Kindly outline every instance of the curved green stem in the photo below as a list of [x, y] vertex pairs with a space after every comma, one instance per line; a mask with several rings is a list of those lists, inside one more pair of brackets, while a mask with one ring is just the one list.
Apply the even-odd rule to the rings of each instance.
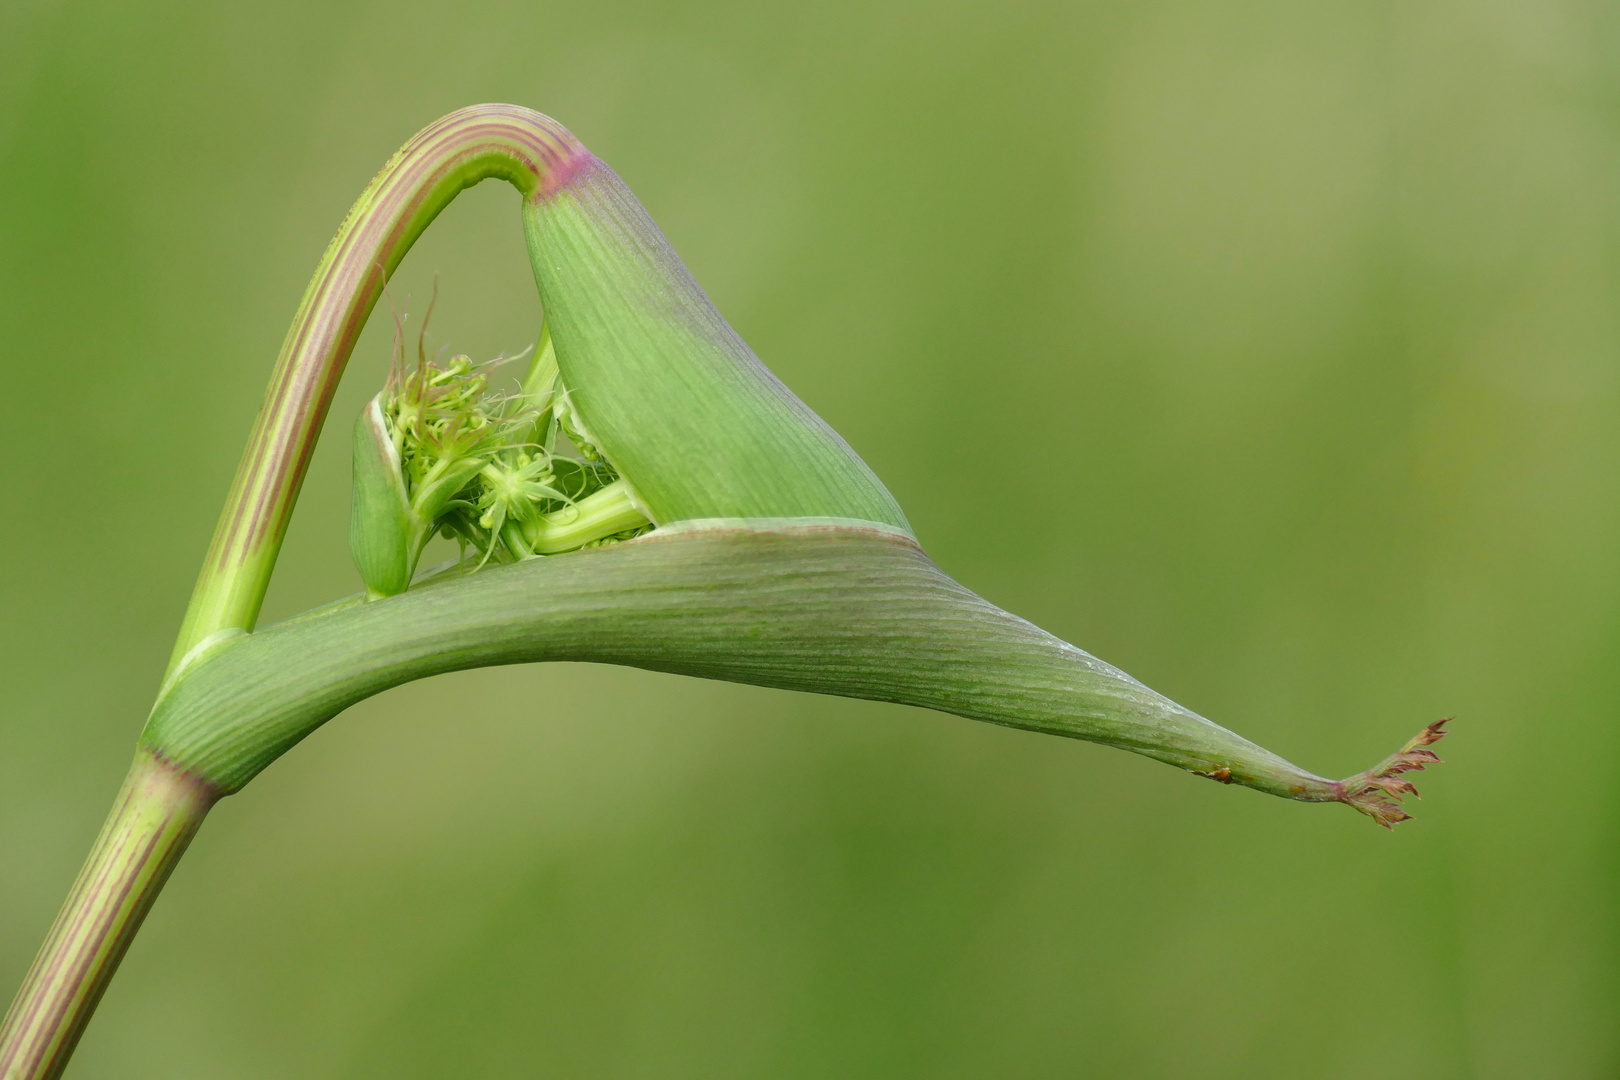
[[0, 1078], [7, 1080], [49, 1080], [60, 1075], [113, 974], [161, 888], [221, 791], [194, 775], [142, 749], [137, 757], [103, 828], [0, 1029]]
[[[247, 635], [254, 627], [307, 466], [342, 371], [383, 286], [420, 234], [459, 192], [488, 178], [506, 179], [526, 198], [547, 191], [549, 182], [566, 183], [586, 151], [563, 127], [534, 111], [508, 105], [483, 105], [457, 111], [421, 131], [382, 168], [348, 214], [318, 267], [289, 330], [178, 635], [159, 698], [171, 691], [185, 669], [224, 644]], [[137, 928], [220, 789], [142, 749], [89, 859], [0, 1030], [0, 1080], [32, 1080], [59, 1074]]]
[[317, 269], [286, 338], [176, 642], [164, 686], [171, 685], [179, 671], [214, 646], [253, 629], [308, 462], [342, 371], [387, 279], [426, 227], [464, 189], [491, 177], [506, 180], [526, 197], [568, 180], [588, 152], [560, 125], [535, 111], [508, 105], [481, 105], [457, 111], [423, 130], [383, 167], [348, 214]]

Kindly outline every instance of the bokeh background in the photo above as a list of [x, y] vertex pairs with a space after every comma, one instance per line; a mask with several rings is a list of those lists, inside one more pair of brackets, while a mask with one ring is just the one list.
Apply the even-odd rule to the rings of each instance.
[[[1222, 788], [1125, 753], [899, 708], [570, 664], [464, 673], [398, 689], [344, 714], [213, 814], [128, 957], [69, 1071], [81, 1078], [1614, 1077], [1620, 1069], [1617, 967], [1620, 647], [1620, 216], [1620, 8], [1574, 0], [1347, 2], [1148, 0], [429, 4], [11, 0], [0, 6], [0, 689], [0, 998], [19, 982], [121, 779], [282, 335], [325, 242], [372, 173], [418, 127], [464, 103], [508, 99], [558, 116], [629, 181], [728, 317], [779, 375], [850, 440], [894, 490], [933, 557], [966, 584], [1313, 770], [1338, 776], [1368, 766], [1433, 718], [1459, 716], [1414, 822], [1389, 835], [1353, 814]], [[457, 200], [406, 261], [394, 293], [418, 312], [439, 272], [435, 338], [480, 358], [524, 347], [539, 324], [512, 190], [491, 182]], [[318, 451], [266, 610], [271, 620], [348, 592], [346, 437]], [[366, 332], [332, 415], [339, 434], [383, 378], [390, 334], [381, 320]]]

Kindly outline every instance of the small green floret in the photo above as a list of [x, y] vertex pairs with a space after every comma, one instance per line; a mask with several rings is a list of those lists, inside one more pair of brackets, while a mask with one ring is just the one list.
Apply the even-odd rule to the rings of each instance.
[[[427, 541], [437, 533], [456, 539], [475, 554], [477, 566], [557, 553], [633, 537], [653, 524], [633, 489], [604, 458], [579, 421], [562, 386], [548, 333], [542, 333], [541, 346], [518, 394], [491, 393], [489, 368], [459, 354], [442, 366], [420, 354], [416, 370], [406, 373], [398, 360], [386, 386], [362, 414], [356, 430], [354, 511], [351, 523], [351, 551], [372, 599], [404, 592]], [[580, 455], [570, 458], [558, 448], [564, 442]]]

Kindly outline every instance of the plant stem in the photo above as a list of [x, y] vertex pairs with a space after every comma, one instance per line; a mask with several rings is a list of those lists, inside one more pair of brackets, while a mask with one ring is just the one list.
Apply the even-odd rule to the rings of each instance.
[[144, 750], [139, 751], [102, 831], [0, 1029], [0, 1077], [4, 1080], [49, 1080], [60, 1075], [111, 978], [161, 888], [220, 793], [213, 786]]
[[[314, 446], [339, 378], [382, 287], [417, 238], [459, 192], [488, 178], [503, 179], [526, 199], [569, 177], [587, 152], [556, 122], [525, 108], [485, 104], [458, 111], [425, 128], [385, 165], [348, 214], [318, 266], [287, 337], [185, 616], [158, 698], [172, 690], [189, 664], [252, 631]], [[0, 1030], [0, 1080], [33, 1080], [59, 1075], [144, 915], [222, 789], [142, 749], [101, 834]]]
[[530, 110], [506, 105], [480, 105], [454, 112], [420, 132], [384, 166], [345, 218], [310, 283], [285, 342], [190, 603], [163, 685], [167, 689], [186, 666], [219, 644], [252, 630], [311, 454], [341, 373], [384, 284], [421, 233], [461, 191], [491, 177], [506, 180], [527, 199], [559, 177], [566, 179], [578, 158], [589, 159], [589, 153], [558, 123]]

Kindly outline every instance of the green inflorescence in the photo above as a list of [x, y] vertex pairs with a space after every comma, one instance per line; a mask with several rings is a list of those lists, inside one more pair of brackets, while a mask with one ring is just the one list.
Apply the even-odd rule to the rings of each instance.
[[350, 542], [370, 592], [377, 597], [402, 592], [427, 541], [437, 534], [459, 541], [465, 563], [509, 562], [605, 544], [636, 536], [653, 526], [633, 488], [604, 457], [578, 417], [562, 384], [549, 336], [545, 331], [520, 391], [504, 394], [491, 389], [490, 373], [505, 357], [481, 365], [460, 354], [443, 363], [429, 360], [420, 344], [415, 370], [407, 370], [396, 338], [395, 364], [386, 386], [360, 420], [378, 426], [367, 465], [398, 497], [367, 503], [361, 496], [362, 472], [356, 467], [356, 513]]
[[[630, 538], [652, 527], [642, 514], [642, 522], [604, 534], [590, 526], [593, 496], [620, 491], [633, 498], [628, 486], [583, 429], [560, 382], [548, 340], [521, 392], [508, 396], [490, 392], [488, 370], [501, 361], [476, 366], [466, 355], [455, 356], [442, 368], [424, 359], [415, 373], [397, 381], [382, 410], [403, 462], [408, 492], [422, 492], [433, 508], [438, 531], [479, 553], [480, 561], [507, 562]], [[470, 478], [440, 507], [434, 497], [435, 485], [471, 472]], [[565, 441], [579, 456], [568, 456], [562, 447]]]

